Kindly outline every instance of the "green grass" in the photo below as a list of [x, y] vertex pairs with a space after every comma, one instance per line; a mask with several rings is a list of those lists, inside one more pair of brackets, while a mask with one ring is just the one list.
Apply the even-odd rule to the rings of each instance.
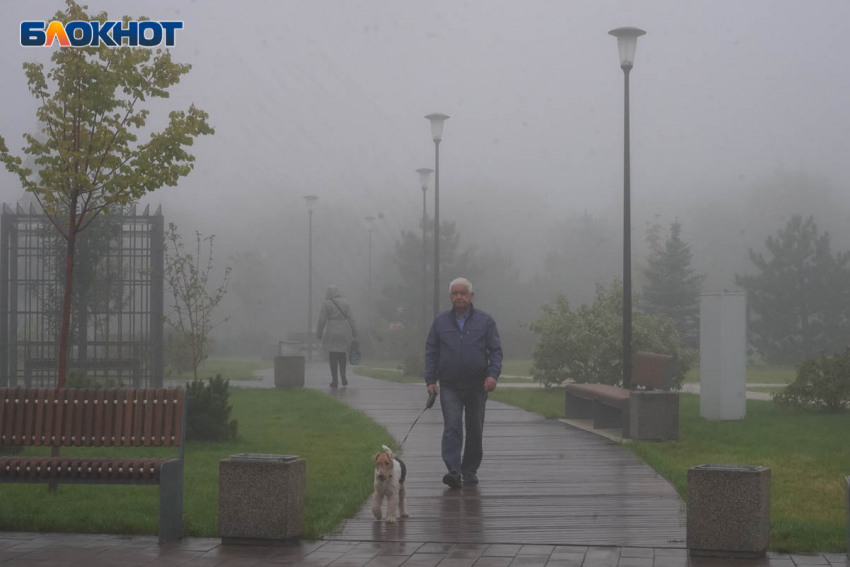
[[[355, 374], [398, 383], [413, 383], [424, 384], [424, 378], [416, 376], [405, 376], [401, 371], [387, 369], [387, 367], [381, 367], [359, 366], [354, 369]], [[531, 383], [531, 380], [520, 377], [510, 377], [506, 376], [500, 378], [498, 382], [505, 383]]]
[[770, 394], [781, 392], [786, 388], [783, 386], [763, 386], [761, 387], [757, 386], [754, 387], [747, 387], [747, 391], [766, 393], [772, 393]]
[[398, 383], [417, 383], [424, 384], [423, 378], [414, 376], [405, 376], [402, 372], [395, 370], [390, 370], [382, 368], [372, 368], [364, 366], [358, 366], [353, 368], [355, 374]]
[[532, 359], [504, 359], [502, 365], [502, 375], [521, 376], [531, 376], [531, 369]]
[[[699, 416], [699, 396], [683, 394], [680, 398], [680, 440], [662, 443], [628, 442], [627, 446], [672, 483], [681, 497], [686, 498], [688, 468], [701, 464], [763, 465], [771, 468], [771, 550], [785, 552], [844, 552], [846, 544], [843, 477], [850, 472], [850, 414], [830, 415], [811, 412], [786, 414], [771, 401], [747, 400], [747, 418], [739, 421], [706, 421]], [[491, 394], [492, 399], [507, 402], [547, 417], [560, 417], [563, 413], [563, 393], [557, 389], [501, 389]]]
[[[209, 358], [199, 365], [198, 376], [204, 380], [221, 374], [223, 378], [232, 381], [258, 380], [253, 371], [273, 368], [273, 360], [267, 360], [245, 359], [231, 358]], [[194, 374], [190, 371], [184, 373], [168, 376], [166, 380], [192, 381]]]
[[[239, 440], [228, 443], [187, 443], [184, 479], [184, 520], [187, 536], [217, 537], [218, 473], [219, 461], [234, 454], [247, 452], [296, 455], [307, 460], [307, 475], [304, 538], [318, 538], [360, 508], [371, 490], [374, 466], [370, 456], [384, 444], [395, 446], [393, 439], [386, 431], [364, 415], [321, 393], [309, 390], [264, 390], [234, 389], [231, 395], [234, 416], [239, 422]], [[48, 494], [46, 485], [0, 484], [0, 531], [152, 534], [157, 533], [158, 487], [86, 485], [60, 485], [55, 494]], [[174, 449], [128, 448], [116, 449], [62, 448], [62, 455], [133, 456], [177, 456]], [[41, 448], [30, 448], [25, 454], [48, 454]]]
[[543, 416], [549, 419], [561, 418], [564, 414], [564, 391], [562, 387], [538, 388], [498, 388], [489, 394], [489, 399], [514, 405]]
[[[796, 378], [796, 370], [794, 366], [782, 365], [772, 365], [761, 363], [747, 364], [746, 377], [747, 384], [787, 384], [793, 382]], [[697, 366], [689, 371], [686, 376], [685, 383], [699, 383], [699, 367]]]

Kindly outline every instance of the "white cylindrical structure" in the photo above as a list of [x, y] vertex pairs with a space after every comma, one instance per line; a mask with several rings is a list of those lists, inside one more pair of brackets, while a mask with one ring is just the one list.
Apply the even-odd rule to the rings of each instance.
[[700, 413], [703, 418], [713, 420], [732, 420], [743, 419], [746, 414], [746, 295], [741, 293], [702, 294], [700, 304]]

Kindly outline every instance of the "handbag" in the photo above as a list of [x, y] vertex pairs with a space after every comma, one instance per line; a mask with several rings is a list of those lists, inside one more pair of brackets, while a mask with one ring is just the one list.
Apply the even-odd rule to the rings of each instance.
[[360, 365], [362, 358], [359, 347], [359, 343], [354, 336], [354, 331], [348, 318], [344, 311], [339, 306], [333, 298], [330, 299], [343, 315], [347, 323], [352, 334], [352, 340], [349, 349], [348, 355], [349, 363], [352, 365]]

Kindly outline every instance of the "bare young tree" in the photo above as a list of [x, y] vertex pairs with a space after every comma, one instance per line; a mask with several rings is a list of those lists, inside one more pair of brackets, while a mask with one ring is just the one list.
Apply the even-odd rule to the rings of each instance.
[[[228, 321], [227, 317], [214, 324], [212, 314], [227, 292], [231, 268], [226, 266], [222, 282], [210, 292], [207, 288], [213, 268], [213, 247], [214, 235], [206, 237], [196, 230], [196, 248], [194, 254], [185, 252], [183, 242], [175, 224], [170, 223], [165, 236], [166, 243], [165, 266], [165, 281], [172, 298], [172, 310], [166, 317], [166, 323], [175, 330], [190, 356], [194, 379], [198, 379], [198, 367], [209, 355], [209, 339], [211, 331], [220, 324]], [[204, 247], [206, 252], [204, 261]]]

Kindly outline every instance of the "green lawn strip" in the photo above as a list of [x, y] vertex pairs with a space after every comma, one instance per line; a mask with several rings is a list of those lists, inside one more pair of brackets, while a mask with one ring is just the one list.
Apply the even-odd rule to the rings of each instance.
[[[746, 378], [747, 384], [787, 384], [793, 382], [796, 378], [796, 367], [787, 365], [772, 365], [761, 363], [747, 364], [746, 373]], [[686, 376], [685, 383], [698, 383], [700, 374], [698, 366], [689, 371]]]
[[535, 387], [533, 388], [498, 388], [489, 394], [489, 399], [514, 405], [543, 416], [549, 419], [563, 418], [564, 412], [564, 392], [562, 387], [545, 388]]
[[531, 377], [531, 371], [532, 359], [505, 359], [502, 363], [502, 375], [521, 376]]
[[[239, 422], [239, 440], [229, 443], [187, 443], [184, 488], [184, 511], [187, 536], [217, 537], [218, 475], [219, 461], [239, 452], [297, 455], [307, 460], [307, 476], [304, 538], [314, 540], [329, 531], [342, 520], [355, 514], [371, 492], [374, 467], [370, 455], [380, 450], [381, 444], [396, 445], [387, 431], [359, 412], [319, 392], [308, 390], [262, 390], [234, 389], [231, 396], [233, 415]], [[153, 534], [157, 532], [158, 487], [86, 485], [60, 485], [56, 494], [48, 494], [46, 485], [2, 484], [0, 488], [0, 531]], [[124, 456], [133, 457], [176, 456], [176, 450], [169, 448], [62, 448], [62, 456]], [[49, 454], [41, 448], [27, 448], [26, 455]]]
[[747, 386], [747, 391], [766, 393], [777, 393], [783, 391], [785, 388], [785, 386]]
[[[699, 417], [699, 396], [682, 394], [680, 398], [680, 440], [666, 443], [627, 442], [627, 446], [672, 483], [682, 498], [686, 498], [687, 468], [701, 464], [763, 465], [771, 468], [771, 549], [780, 552], [844, 552], [846, 544], [843, 477], [850, 472], [850, 414], [830, 415], [811, 412], [787, 413], [777, 408], [772, 401], [747, 400], [747, 418], [739, 421], [708, 421]], [[547, 417], [563, 416], [563, 393], [557, 389], [518, 389], [498, 389], [490, 395], [492, 399], [509, 403]]]
[[399, 383], [420, 383], [424, 384], [424, 378], [413, 376], [405, 376], [402, 372], [395, 370], [391, 370], [383, 368], [372, 368], [365, 366], [354, 367], [354, 373], [358, 375]]
[[[219, 374], [225, 379], [235, 381], [258, 380], [253, 371], [273, 368], [274, 364], [272, 360], [233, 359], [225, 358], [209, 358], [200, 364], [198, 374], [199, 378], [204, 380], [214, 377]], [[185, 381], [191, 381], [194, 374], [190, 371], [179, 374], [167, 376], [166, 380]]]
[[[391, 369], [387, 366], [379, 366], [371, 364], [365, 364], [360, 366], [355, 367], [354, 374], [400, 383], [424, 383], [424, 378], [416, 376], [406, 376], [400, 371]], [[498, 379], [502, 383], [514, 383], [529, 384], [533, 382], [530, 377], [504, 375]]]

